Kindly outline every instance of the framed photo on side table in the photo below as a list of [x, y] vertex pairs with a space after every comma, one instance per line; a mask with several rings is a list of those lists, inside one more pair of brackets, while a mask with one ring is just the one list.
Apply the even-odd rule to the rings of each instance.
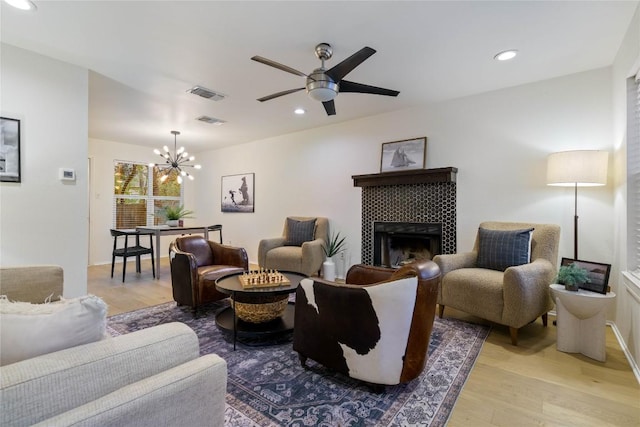
[[20, 135], [20, 120], [4, 117], [0, 117], [0, 182], [21, 182]]
[[392, 142], [382, 143], [381, 166], [380, 172], [387, 172], [408, 170], [417, 169], [424, 169], [426, 160], [426, 147], [427, 137], [416, 138]]
[[222, 176], [221, 181], [221, 188], [222, 192], [221, 199], [221, 212], [246, 212], [250, 213], [254, 212], [254, 173], [241, 174], [226, 176]]
[[581, 260], [577, 260], [566, 258], [562, 258], [561, 263], [562, 266], [566, 266], [574, 264], [578, 267], [583, 268], [587, 270], [590, 282], [579, 284], [579, 288], [602, 294], [606, 294], [608, 289], [608, 284], [611, 266], [612, 265]]

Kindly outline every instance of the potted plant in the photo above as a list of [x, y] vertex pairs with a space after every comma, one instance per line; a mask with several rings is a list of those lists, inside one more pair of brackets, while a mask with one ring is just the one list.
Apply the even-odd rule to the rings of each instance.
[[187, 218], [193, 218], [194, 212], [190, 210], [186, 210], [183, 205], [174, 206], [170, 205], [164, 208], [164, 215], [167, 221], [167, 225], [174, 227], [178, 226], [181, 220]]
[[328, 235], [327, 238], [326, 243], [322, 245], [323, 250], [327, 260], [324, 261], [322, 266], [323, 278], [331, 281], [335, 280], [335, 264], [331, 257], [337, 254], [344, 250], [345, 242], [345, 237], [340, 238], [340, 233], [338, 232], [334, 235]]
[[571, 291], [579, 291], [579, 285], [581, 284], [590, 282], [587, 270], [578, 266], [574, 264], [570, 264], [561, 266], [558, 272], [556, 279], [557, 283], [565, 285], [565, 289]]

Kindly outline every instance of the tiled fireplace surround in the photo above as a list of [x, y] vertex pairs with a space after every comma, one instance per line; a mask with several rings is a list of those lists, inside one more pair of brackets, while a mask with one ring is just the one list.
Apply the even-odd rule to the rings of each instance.
[[373, 222], [400, 222], [442, 224], [441, 250], [443, 254], [456, 253], [456, 179], [457, 168], [450, 168], [425, 169], [367, 175], [352, 176], [355, 186], [362, 188], [362, 263], [372, 265], [374, 260]]

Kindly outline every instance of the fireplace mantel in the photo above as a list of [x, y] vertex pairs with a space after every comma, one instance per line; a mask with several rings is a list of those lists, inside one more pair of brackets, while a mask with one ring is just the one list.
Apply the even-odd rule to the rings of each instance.
[[456, 182], [457, 167], [447, 167], [445, 168], [423, 169], [417, 169], [404, 171], [362, 175], [353, 175], [354, 187], [364, 187], [392, 185], [430, 183], [445, 182]]

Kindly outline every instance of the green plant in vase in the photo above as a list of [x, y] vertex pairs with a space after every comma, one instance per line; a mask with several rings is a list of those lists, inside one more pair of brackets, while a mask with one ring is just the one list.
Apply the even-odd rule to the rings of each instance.
[[331, 281], [335, 280], [335, 264], [331, 257], [343, 251], [345, 246], [345, 237], [340, 238], [340, 233], [338, 232], [334, 235], [328, 235], [326, 242], [322, 246], [326, 259], [323, 263], [322, 268], [323, 278]]
[[326, 257], [330, 258], [337, 254], [343, 250], [344, 250], [345, 242], [346, 237], [340, 238], [340, 234], [339, 232], [334, 235], [327, 236], [327, 243], [322, 245], [323, 250]]
[[590, 282], [587, 270], [578, 266], [574, 264], [570, 264], [568, 265], [561, 266], [556, 277], [556, 282], [560, 284], [564, 284], [566, 290], [573, 291], [578, 291], [580, 283], [581, 284]]
[[178, 226], [180, 220], [187, 218], [193, 218], [194, 211], [189, 210], [185, 209], [183, 205], [176, 205], [178, 206], [169, 205], [164, 208], [164, 215], [166, 219], [169, 226]]

